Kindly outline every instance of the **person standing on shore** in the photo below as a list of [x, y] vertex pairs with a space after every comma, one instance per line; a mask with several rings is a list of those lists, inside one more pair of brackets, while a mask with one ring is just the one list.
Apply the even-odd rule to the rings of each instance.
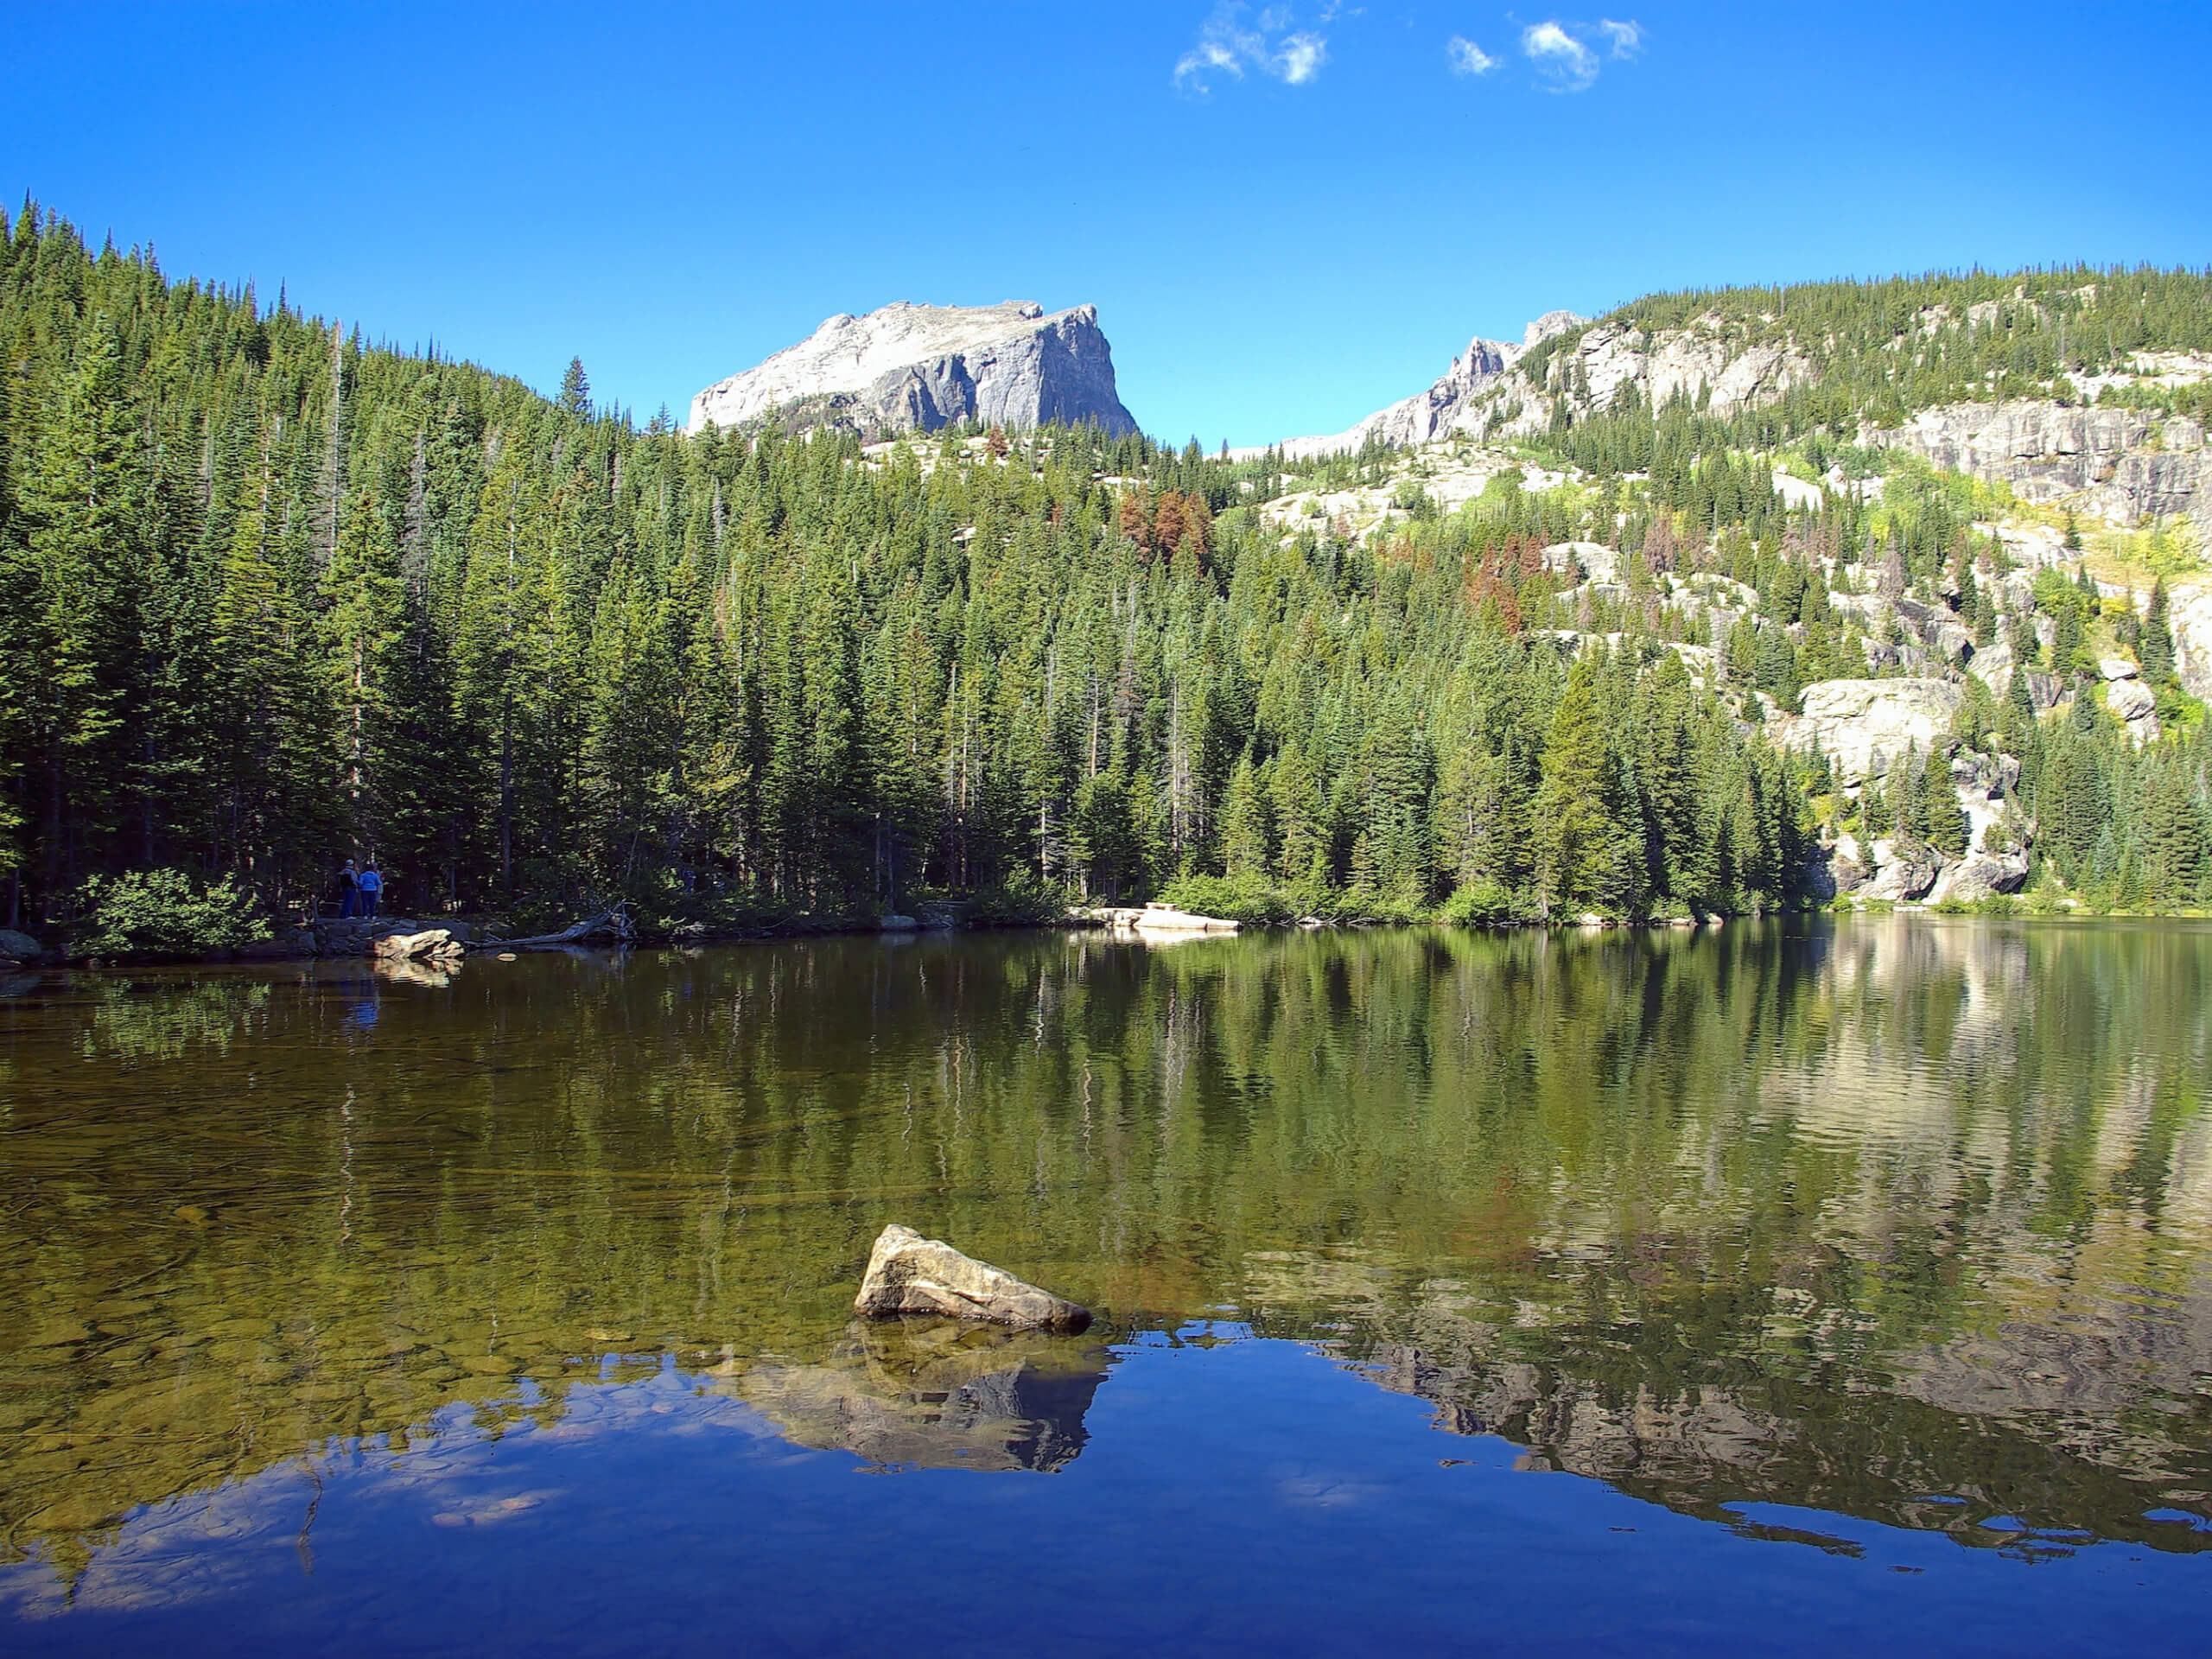
[[354, 861], [348, 857], [338, 874], [337, 882], [339, 892], [339, 915], [340, 918], [352, 918], [356, 912], [359, 893], [359, 879]]
[[378, 913], [383, 880], [375, 861], [372, 858], [361, 870], [358, 878], [359, 894], [359, 914], [365, 918], [374, 918]]

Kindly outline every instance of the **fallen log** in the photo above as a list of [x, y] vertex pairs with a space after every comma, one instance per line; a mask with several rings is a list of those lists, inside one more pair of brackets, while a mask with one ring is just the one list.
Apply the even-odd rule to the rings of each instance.
[[632, 942], [633, 932], [626, 900], [595, 916], [578, 922], [558, 932], [516, 939], [482, 941], [482, 947], [504, 951], [556, 950], [605, 937], [620, 944]]

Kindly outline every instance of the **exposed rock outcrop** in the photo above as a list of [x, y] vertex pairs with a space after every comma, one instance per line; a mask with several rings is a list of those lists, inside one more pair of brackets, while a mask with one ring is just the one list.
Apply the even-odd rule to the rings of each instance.
[[2170, 585], [2169, 628], [2174, 643], [2177, 671], [2184, 689], [2201, 699], [2212, 700], [2212, 582], [2200, 578]]
[[2066, 407], [2051, 401], [2032, 400], [1999, 404], [1967, 404], [1923, 410], [1895, 429], [1866, 428], [1863, 442], [1916, 454], [1937, 467], [2008, 483], [2023, 499], [2044, 503], [2079, 496], [2085, 509], [2119, 522], [2132, 523], [2147, 515], [2191, 514], [2204, 529], [2212, 529], [2212, 457], [2197, 422], [2133, 409]]
[[1089, 1326], [1090, 1310], [1059, 1298], [903, 1225], [891, 1223], [876, 1239], [855, 1306], [857, 1313], [873, 1317], [915, 1314], [978, 1320], [1019, 1328], [1076, 1332]]
[[1778, 716], [1770, 723], [1774, 741], [1784, 747], [1806, 751], [1816, 746], [1828, 757], [1839, 781], [1848, 787], [1885, 777], [1892, 766], [1915, 748], [1923, 755], [1950, 727], [1966, 696], [1959, 684], [1942, 679], [1920, 677], [1869, 680], [1830, 680], [1806, 687], [1801, 700], [1802, 715]]
[[1875, 868], [1872, 878], [1859, 889], [1857, 896], [1872, 900], [1905, 901], [1919, 899], [1929, 894], [1942, 871], [1942, 858], [1931, 849], [1922, 843], [1892, 840], [1885, 837], [1876, 840], [1871, 849]]
[[1400, 447], [1433, 442], [1473, 425], [1475, 410], [1529, 350], [1541, 340], [1583, 324], [1586, 320], [1569, 311], [1555, 310], [1529, 323], [1519, 344], [1477, 336], [1430, 388], [1375, 412], [1341, 433], [1288, 439], [1279, 447], [1286, 456], [1295, 459], [1360, 450], [1370, 440]]
[[692, 401], [689, 426], [748, 427], [773, 420], [791, 429], [823, 425], [847, 427], [874, 436], [976, 420], [1020, 430], [1050, 423], [1095, 423], [1111, 435], [1134, 432], [1135, 423], [1118, 397], [1111, 353], [1093, 307], [1083, 306], [1049, 315], [1029, 302], [972, 308], [921, 305], [900, 302], [860, 317], [840, 315], [823, 322], [812, 336], [698, 393]]
[[1083, 912], [1084, 918], [1115, 931], [1174, 933], [1234, 933], [1241, 931], [1241, 924], [1234, 919], [1211, 917], [1184, 911], [1172, 905], [1154, 902], [1140, 906], [1102, 906]]
[[1946, 862], [1927, 895], [1929, 902], [1940, 903], [1948, 900], [1974, 902], [1999, 894], [2015, 893], [2025, 883], [2029, 872], [2029, 859], [2024, 853], [1989, 854], [1977, 852], [1958, 861]]

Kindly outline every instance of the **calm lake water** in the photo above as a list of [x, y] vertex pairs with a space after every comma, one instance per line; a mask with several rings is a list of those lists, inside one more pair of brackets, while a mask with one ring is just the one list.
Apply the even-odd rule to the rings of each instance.
[[[51, 1650], [648, 1650], [708, 1642], [744, 1651], [1508, 1650], [1858, 1651], [1882, 1641], [2008, 1654], [2197, 1647], [2212, 1586], [2212, 930], [1965, 922], [1916, 917], [1583, 937], [1395, 931], [1135, 944], [1067, 935], [807, 941], [627, 957], [545, 957], [388, 978], [358, 963], [0, 982], [0, 1649]], [[1083, 1338], [849, 1320], [870, 1239], [899, 1220], [1098, 1308]]]

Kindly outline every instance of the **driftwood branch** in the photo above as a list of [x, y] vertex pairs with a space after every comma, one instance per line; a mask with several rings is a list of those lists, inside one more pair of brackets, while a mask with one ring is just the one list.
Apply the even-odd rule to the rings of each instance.
[[630, 944], [635, 936], [626, 900], [594, 917], [578, 922], [557, 932], [518, 939], [486, 940], [477, 948], [499, 950], [555, 950], [603, 938], [615, 944]]

